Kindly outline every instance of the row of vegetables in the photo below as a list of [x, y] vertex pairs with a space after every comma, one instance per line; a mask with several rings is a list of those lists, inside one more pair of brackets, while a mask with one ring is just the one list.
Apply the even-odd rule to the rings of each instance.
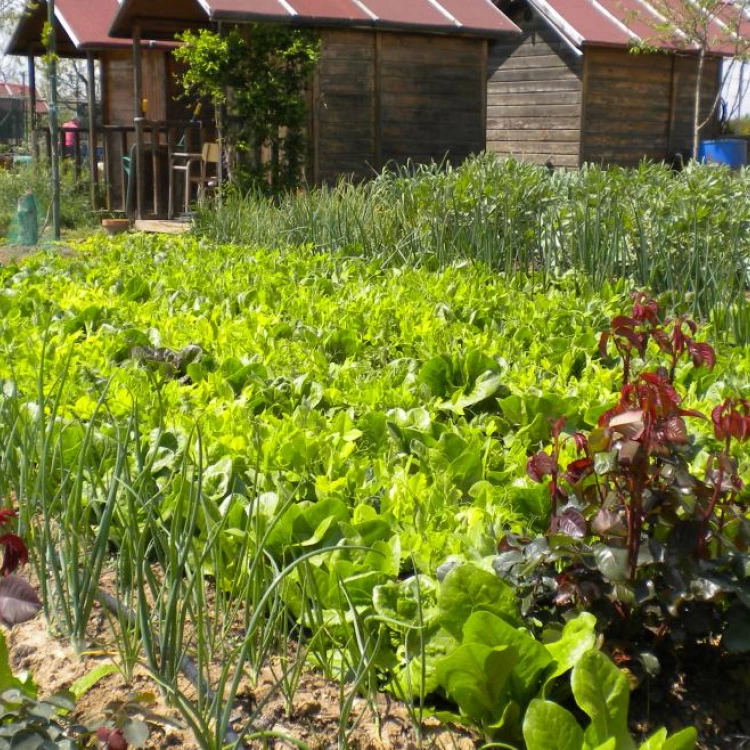
[[[471, 722], [500, 747], [526, 747], [530, 750], [636, 747], [628, 726], [629, 681], [599, 649], [608, 622], [590, 613], [581, 597], [568, 608], [540, 607], [507, 564], [540, 556], [560, 570], [559, 538], [550, 533], [550, 487], [527, 474], [527, 460], [558, 437], [561, 423], [568, 435], [589, 433], [617, 400], [622, 378], [617, 351], [599, 352], [598, 337], [616, 314], [631, 309], [630, 290], [620, 283], [580, 297], [572, 280], [561, 279], [541, 294], [533, 276], [508, 278], [474, 266], [450, 266], [438, 271], [384, 266], [380, 261], [317, 253], [309, 247], [273, 251], [214, 245], [195, 238], [152, 238], [136, 235], [117, 240], [91, 238], [69, 259], [46, 254], [0, 271], [0, 406], [2, 410], [0, 492], [16, 500], [38, 572], [61, 558], [78, 571], [57, 592], [42, 590], [49, 616], [73, 635], [75, 619], [55, 612], [61, 601], [78, 608], [87, 561], [106, 566], [97, 551], [105, 548], [121, 577], [120, 594], [138, 608], [139, 565], [157, 566], [179, 588], [198, 566], [219, 591], [211, 618], [251, 618], [269, 603], [259, 586], [275, 586], [273, 622], [282, 616], [310, 662], [360, 688], [386, 689], [421, 710], [448, 698], [442, 718]], [[745, 391], [750, 361], [744, 348], [722, 349], [712, 369], [679, 365], [673, 379], [687, 407], [708, 413], [718, 402]], [[703, 474], [716, 440], [709, 421], [696, 419], [682, 461], [694, 473]], [[643, 750], [693, 748], [696, 733], [691, 728], [671, 737], [660, 731], [640, 745]], [[730, 603], [725, 588], [706, 589], [688, 596], [722, 610], [746, 596], [737, 583]], [[145, 616], [156, 633], [168, 627], [164, 608], [151, 606]], [[573, 440], [558, 444], [561, 464], [577, 458]], [[606, 560], [599, 569], [607, 584], [620, 583]], [[262, 557], [276, 574], [252, 578]], [[152, 583], [152, 594], [169, 600], [170, 586]], [[747, 470], [746, 456], [735, 451], [737, 477]], [[634, 368], [659, 350], [635, 352]], [[190, 617], [202, 617], [205, 600], [199, 596]], [[255, 589], [256, 597], [244, 602], [241, 614], [236, 600]], [[638, 644], [633, 647], [646, 665], [650, 654]]]

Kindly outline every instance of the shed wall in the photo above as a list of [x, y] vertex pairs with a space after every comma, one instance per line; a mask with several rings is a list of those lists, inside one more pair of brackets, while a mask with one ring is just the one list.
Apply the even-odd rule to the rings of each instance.
[[535, 163], [550, 163], [556, 166], [576, 167], [579, 163], [583, 67], [582, 60], [533, 9], [527, 6], [518, 8], [508, 15], [523, 30], [523, 37], [495, 42], [490, 45], [487, 75], [487, 151], [522, 158]]
[[475, 39], [383, 32], [326, 30], [321, 32], [321, 54], [313, 82], [311, 136], [311, 168], [314, 182], [333, 182], [343, 174], [364, 179], [389, 162], [404, 163], [407, 159], [423, 163], [445, 159], [457, 163], [470, 154], [483, 151], [485, 140], [485, 98], [486, 41]]
[[[697, 72], [697, 58], [658, 54], [633, 54], [625, 49], [586, 48], [584, 84], [584, 124], [582, 138], [582, 161], [630, 166], [636, 165], [644, 158], [656, 160], [671, 160], [677, 152], [690, 153], [692, 145], [692, 119], [694, 88]], [[707, 60], [702, 95], [702, 119], [708, 115], [716, 97], [718, 82], [718, 60]], [[702, 133], [704, 137], [713, 133], [713, 127], [709, 125]]]

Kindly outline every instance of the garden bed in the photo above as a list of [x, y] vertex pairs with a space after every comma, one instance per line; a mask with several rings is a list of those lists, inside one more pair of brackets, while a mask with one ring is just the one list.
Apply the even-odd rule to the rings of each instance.
[[[217, 742], [239, 727], [212, 692], [242, 704], [263, 731], [288, 732], [310, 746], [338, 743], [356, 725], [349, 747], [409, 747], [422, 705], [444, 721], [473, 724], [481, 741], [533, 747], [527, 716], [550, 711], [577, 736], [601, 719], [580, 686], [618, 696], [604, 702], [625, 737], [630, 682], [637, 682], [629, 728], [640, 743], [660, 725], [691, 721], [689, 707], [697, 707], [704, 748], [742, 747], [744, 706], [730, 698], [706, 704], [707, 682], [688, 667], [744, 663], [742, 638], [722, 639], [728, 624], [746, 617], [734, 598], [744, 574], [681, 592], [665, 633], [646, 617], [648, 628], [617, 641], [605, 598], [562, 597], [552, 606], [528, 594], [507, 561], [552, 551], [558, 574], [577, 553], [615, 604], [617, 617], [638, 611], [625, 596], [628, 586], [650, 581], [662, 593], [661, 567], [621, 574], [614, 518], [604, 530], [582, 491], [578, 507], [566, 507], [548, 477], [574, 460], [598, 428], [640, 425], [623, 387], [623, 362], [638, 379], [650, 361], [665, 357], [672, 370], [639, 382], [671, 424], [640, 481], [652, 492], [653, 466], [676, 465], [705, 493], [668, 518], [651, 511], [645, 540], [667, 547], [665, 525], [703, 509], [715, 453], [733, 481], [718, 507], [742, 508], [740, 480], [750, 469], [742, 427], [728, 443], [720, 431], [746, 422], [743, 403], [722, 400], [745, 390], [750, 360], [717, 316], [697, 330], [680, 318], [679, 325], [642, 296], [631, 323], [617, 317], [633, 309], [629, 284], [613, 280], [592, 291], [578, 276], [501, 275], [483, 264], [427, 268], [319, 252], [315, 247], [269, 250], [214, 245], [202, 239], [129, 236], [116, 240], [94, 236], [71, 257], [38, 256], [2, 271], [0, 335], [0, 494], [16, 502], [40, 592], [54, 625], [74, 645], [90, 640], [100, 573], [111, 570], [111, 590], [129, 611], [112, 629], [95, 633], [126, 673], [144, 663], [175, 697], [180, 717]], [[14, 635], [15, 659], [46, 674], [44, 648], [59, 654], [60, 644], [41, 646], [37, 623]], [[276, 665], [283, 696], [260, 707], [249, 678]], [[178, 673], [187, 652], [207, 686], [196, 693]], [[599, 484], [619, 481], [612, 457], [595, 468]], [[111, 676], [99, 686], [103, 701], [124, 687]], [[368, 700], [383, 712], [381, 732], [364, 712]], [[700, 599], [711, 615], [698, 624], [688, 611]], [[746, 520], [740, 511], [730, 529], [737, 539]], [[607, 558], [593, 566], [588, 556], [604, 545]], [[599, 436], [600, 455], [621, 450]], [[646, 676], [658, 671], [647, 649], [659, 651], [661, 677]], [[583, 489], [571, 479], [565, 501]], [[715, 536], [704, 542], [716, 560]], [[625, 518], [627, 498], [613, 507]], [[730, 405], [709, 421], [716, 404]], [[592, 487], [594, 458], [585, 467]]]

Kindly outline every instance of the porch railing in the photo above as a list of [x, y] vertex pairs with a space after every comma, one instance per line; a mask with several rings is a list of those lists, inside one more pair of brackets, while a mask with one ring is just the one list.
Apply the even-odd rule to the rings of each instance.
[[[199, 120], [181, 121], [157, 121], [141, 120], [132, 124], [99, 126], [96, 131], [96, 159], [97, 169], [93, 179], [103, 184], [103, 204], [94, 207], [135, 214], [146, 215], [162, 218], [166, 217], [168, 205], [169, 167], [173, 153], [186, 151], [200, 153], [203, 143], [211, 135]], [[86, 128], [60, 128], [60, 154], [63, 159], [72, 161], [76, 180], [89, 171], [88, 159], [89, 133]], [[48, 129], [38, 128], [36, 141], [38, 145], [37, 158], [43, 155], [51, 160], [51, 137]], [[142, 149], [141, 181], [136, 175], [135, 143], [140, 138]]]

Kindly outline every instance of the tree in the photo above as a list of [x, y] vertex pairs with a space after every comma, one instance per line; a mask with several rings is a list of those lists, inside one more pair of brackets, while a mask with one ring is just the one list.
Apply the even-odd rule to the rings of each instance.
[[16, 76], [19, 66], [17, 59], [2, 53], [9, 40], [23, 6], [20, 0], [0, 0], [0, 77], [12, 78]]
[[263, 24], [256, 24], [219, 34], [206, 30], [195, 33], [188, 31], [180, 36], [183, 45], [174, 51], [174, 57], [187, 65], [181, 81], [187, 96], [208, 97], [217, 107], [217, 115], [223, 107], [227, 115], [225, 122], [217, 122], [224, 153], [234, 157], [228, 159], [230, 178], [243, 189], [251, 187], [276, 194], [297, 187], [300, 183], [305, 152], [304, 134], [307, 112], [305, 90], [319, 54], [319, 40], [311, 30]]
[[[643, 50], [682, 51], [694, 54], [696, 58], [696, 76], [694, 88], [692, 157], [697, 158], [700, 132], [712, 118], [719, 103], [721, 90], [734, 65], [750, 60], [750, 0], [648, 0], [653, 13], [639, 10], [636, 16], [653, 30], [653, 35], [642, 40], [636, 47]], [[712, 55], [720, 55], [732, 61], [725, 67], [719, 92], [707, 117], [702, 120], [700, 109], [707, 58]]]

